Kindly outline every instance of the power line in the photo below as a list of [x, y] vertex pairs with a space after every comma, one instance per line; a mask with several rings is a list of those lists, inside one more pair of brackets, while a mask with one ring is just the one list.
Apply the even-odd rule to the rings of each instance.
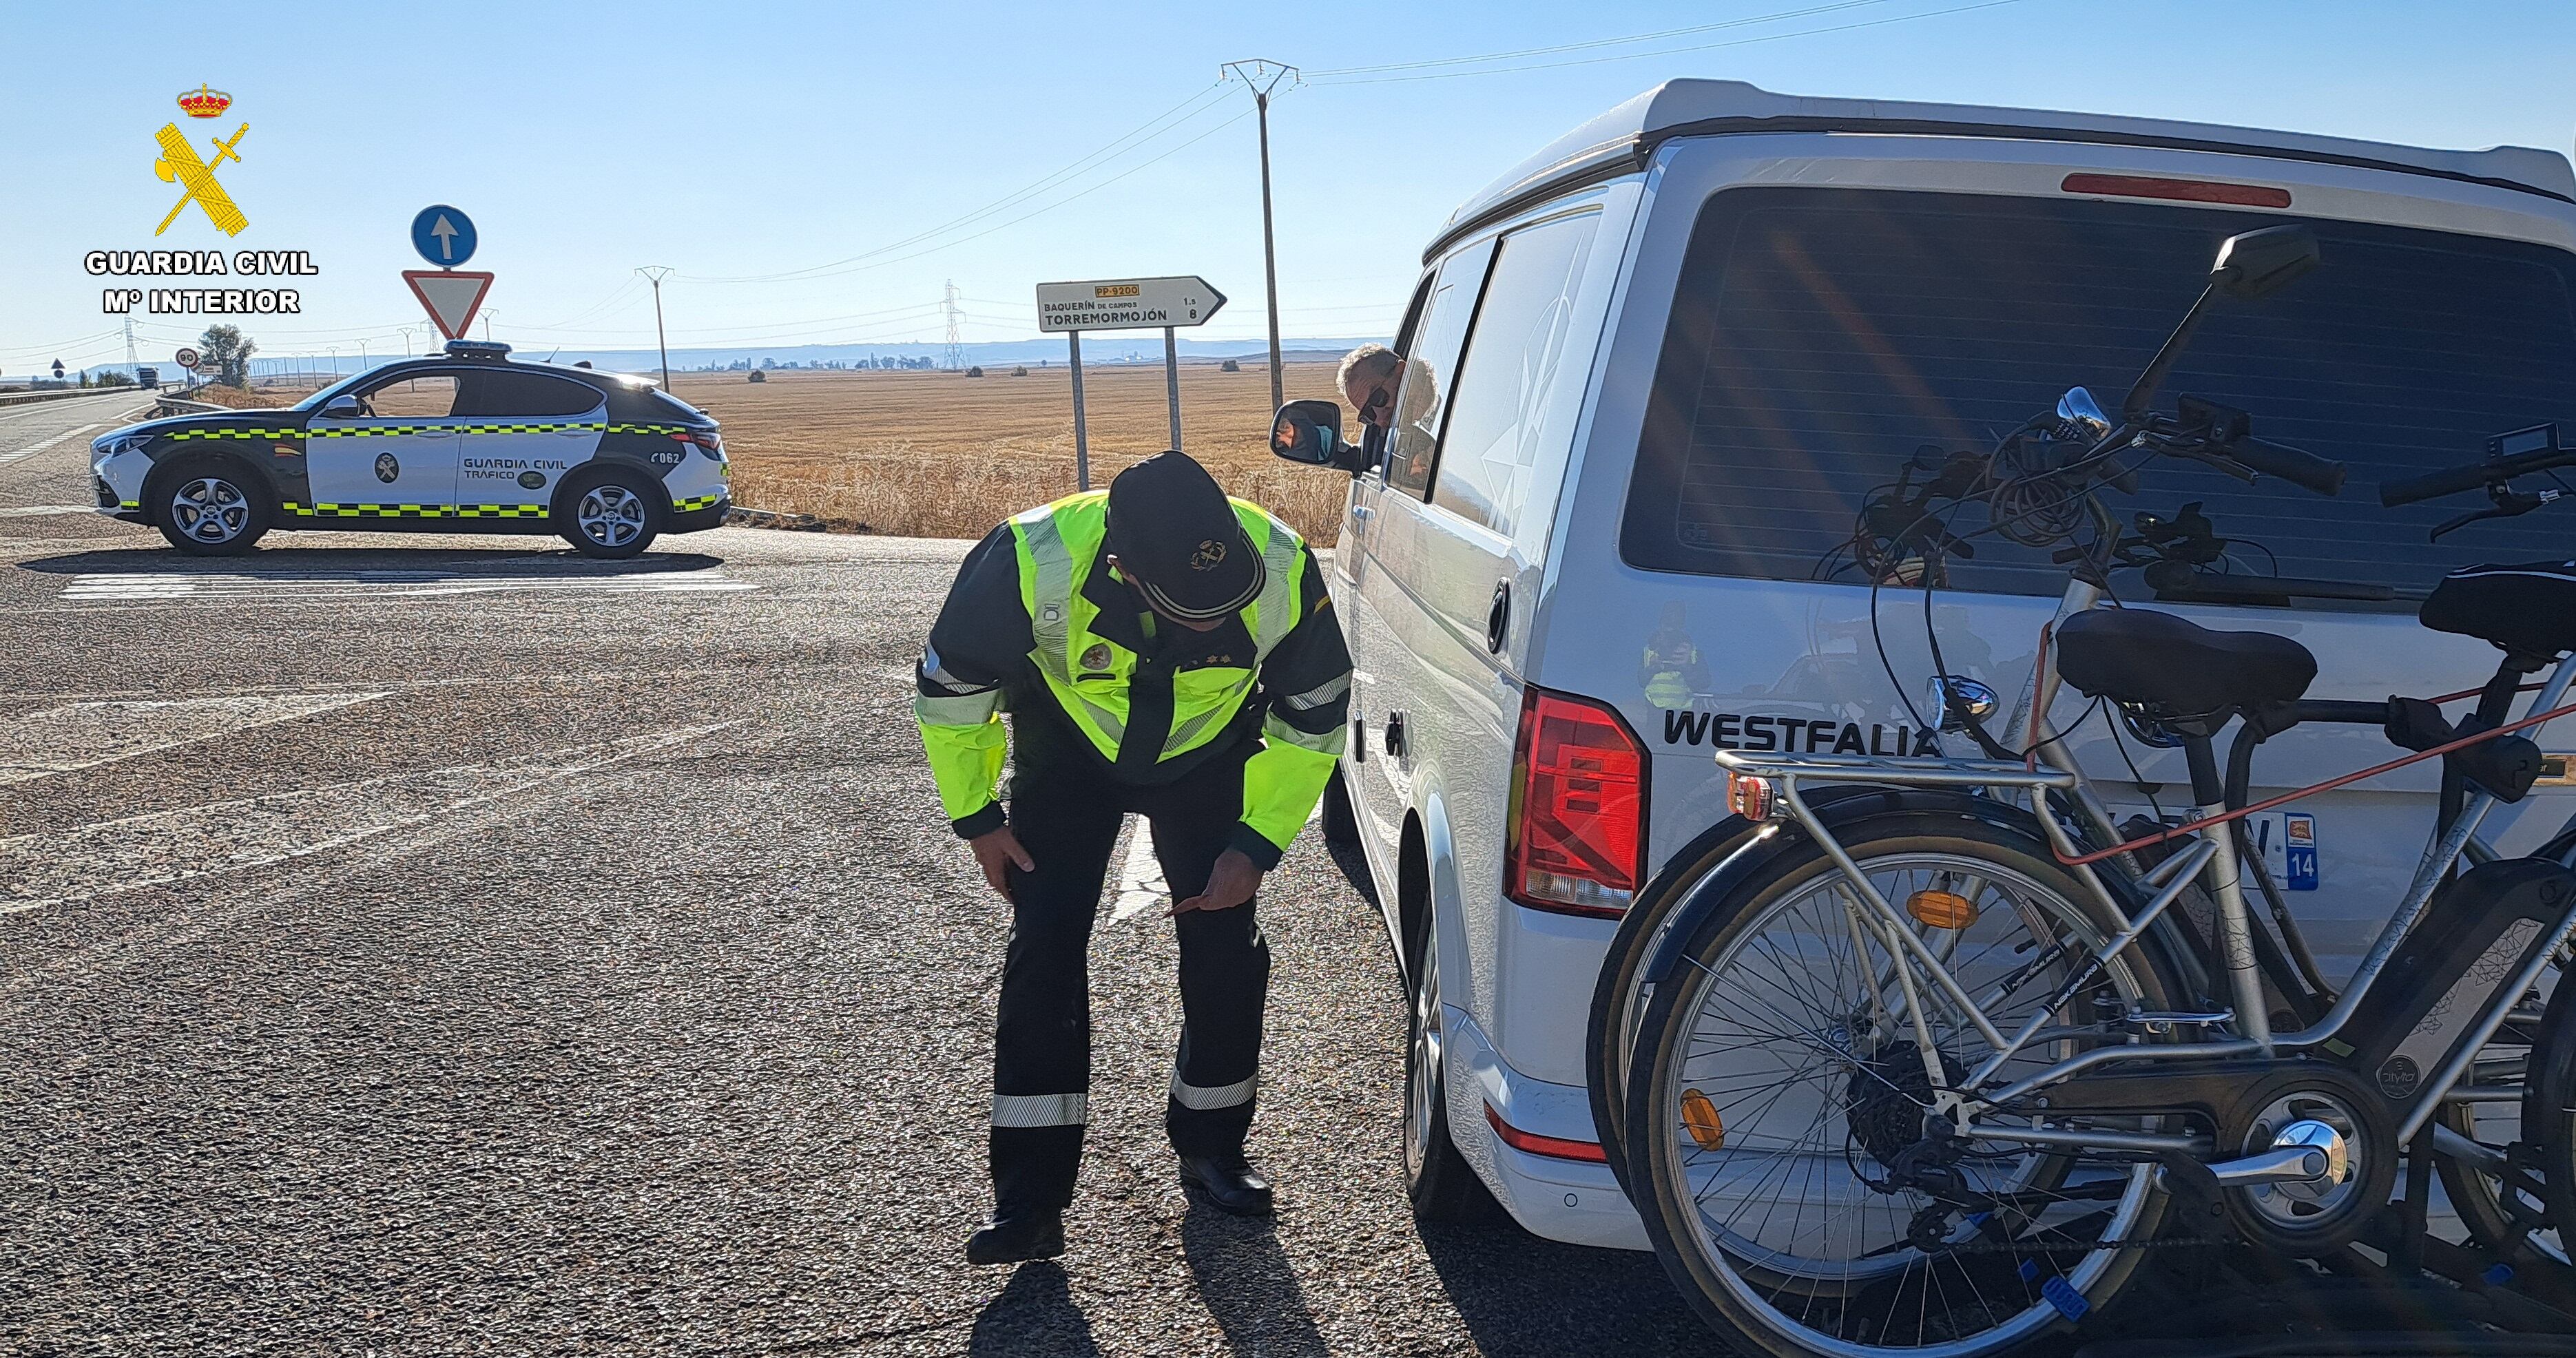
[[[1367, 76], [1356, 78], [1333, 78], [1320, 71], [1310, 83], [1337, 86], [1412, 82], [1525, 72], [1627, 61], [1759, 44], [1788, 39], [1844, 32], [1999, 7], [2021, 2], [2017, 0], [1985, 0], [1979, 3], [1863, 21], [1732, 40], [1608, 56], [1472, 70], [1431, 72], [1426, 74]], [[1473, 62], [1476, 58], [1460, 58], [1461, 62]]]
[[1832, 3], [1729, 20], [1641, 34], [1474, 55], [1321, 70], [1310, 73], [1315, 78], [1368, 75], [1394, 71], [1483, 63], [1642, 43], [1785, 20], [1817, 14], [1885, 4], [1894, 0], [1838, 0]]
[[1142, 125], [1093, 152], [1005, 196], [965, 214], [908, 236], [836, 261], [771, 274], [693, 277], [692, 281], [707, 283], [758, 283], [800, 280], [833, 274], [891, 252], [901, 250], [1025, 202], [1101, 164], [1177, 128], [1212, 106], [1224, 93], [1220, 82], [1198, 91]]

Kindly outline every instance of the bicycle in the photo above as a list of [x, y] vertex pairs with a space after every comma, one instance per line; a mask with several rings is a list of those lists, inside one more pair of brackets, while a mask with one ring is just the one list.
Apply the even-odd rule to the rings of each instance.
[[[2467, 721], [2454, 725], [2428, 700], [2308, 700], [2314, 657], [2279, 635], [2209, 631], [2168, 613], [2102, 607], [2113, 569], [2188, 570], [2207, 531], [2187, 514], [2121, 531], [2090, 492], [2170, 456], [2336, 493], [2340, 466], [2251, 436], [2245, 414], [2185, 397], [2172, 417], [2152, 412], [2153, 392], [2215, 298], [2265, 296], [2317, 262], [2304, 228], [2282, 226], [2229, 239], [2204, 292], [2111, 419], [2079, 388], [1977, 465], [1948, 463], [1862, 516], [1878, 534], [1873, 580], [1908, 567], [1930, 590], [1952, 545], [1936, 504], [1969, 496], [2053, 522], [2073, 575], [2040, 647], [2044, 665], [2004, 726], [2029, 742], [2011, 751], [1955, 691], [1939, 700], [1985, 757], [1927, 759], [1718, 751], [1736, 818], [1681, 854], [1623, 924], [1594, 1002], [1594, 1104], [1610, 1157], [1674, 1280], [1712, 1322], [1775, 1354], [1991, 1354], [2083, 1318], [2115, 1296], [2149, 1250], [2244, 1241], [2281, 1256], [2329, 1256], [2376, 1228], [2405, 1150], [2417, 1231], [2433, 1159], [2489, 1250], [2536, 1265], [2557, 1225], [2576, 1218], [2576, 987], [2555, 988], [2553, 969], [2576, 930], [2576, 873], [2557, 860], [2500, 858], [2475, 832], [2490, 810], [2529, 791], [2542, 756], [2523, 732], [2576, 710], [2576, 573], [2455, 573], [2425, 600], [2426, 624], [2492, 640], [2507, 652]], [[2279, 940], [2258, 925], [2241, 884], [2239, 825], [2247, 814], [2436, 757], [2454, 786], [2408, 890], [2346, 987], [2325, 984], [2269, 878], [2257, 871]], [[2181, 825], [2120, 825], [2042, 718], [2068, 684], [2185, 751], [2195, 808]], [[2376, 723], [2411, 754], [2310, 788], [2248, 804], [2253, 751], [2300, 722]], [[2523, 1138], [2503, 1150], [2476, 1140], [2476, 1101], [2521, 1101]], [[2337, 582], [2211, 576], [2206, 589], [2368, 598]], [[2491, 462], [2384, 488], [2392, 496], [2494, 484]], [[2069, 461], [2031, 460], [2015, 443], [2034, 432], [2084, 449]], [[2508, 719], [2527, 675], [2549, 670], [2525, 716]], [[2222, 769], [2215, 739], [2238, 728]], [[2558, 838], [2576, 856], [2576, 820]]]

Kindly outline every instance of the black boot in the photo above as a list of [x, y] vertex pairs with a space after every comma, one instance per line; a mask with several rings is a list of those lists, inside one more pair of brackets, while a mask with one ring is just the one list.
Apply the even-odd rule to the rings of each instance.
[[1060, 1213], [1033, 1213], [1007, 1216], [997, 1213], [984, 1228], [972, 1234], [965, 1248], [969, 1263], [983, 1265], [1012, 1263], [1056, 1257], [1066, 1252]]
[[1180, 1157], [1179, 1168], [1184, 1183], [1199, 1188], [1218, 1209], [1233, 1215], [1244, 1216], [1270, 1215], [1273, 1209], [1273, 1192], [1270, 1183], [1239, 1154], [1220, 1157]]

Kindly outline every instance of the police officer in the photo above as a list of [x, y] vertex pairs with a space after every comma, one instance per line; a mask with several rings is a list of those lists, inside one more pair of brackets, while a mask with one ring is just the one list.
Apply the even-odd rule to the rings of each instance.
[[[1165, 1120], [1182, 1179], [1231, 1214], [1268, 1213], [1271, 1187], [1242, 1151], [1253, 1110], [1269, 953], [1255, 916], [1256, 889], [1312, 812], [1343, 748], [1351, 664], [1314, 555], [1286, 524], [1252, 503], [1230, 499], [1195, 460], [1170, 450], [1125, 470], [1106, 493], [1082, 493], [1020, 514], [983, 538], [961, 566], [917, 670], [916, 713], [946, 815], [1013, 912], [999, 1003], [989, 1155], [996, 1210], [966, 1246], [970, 1262], [999, 1263], [1060, 1255], [1086, 1117], [1090, 1057], [1086, 948], [1123, 812], [1144, 816], [1174, 905], [1184, 1017]], [[995, 788], [1005, 757], [1005, 710], [1013, 768], [1007, 811]]]

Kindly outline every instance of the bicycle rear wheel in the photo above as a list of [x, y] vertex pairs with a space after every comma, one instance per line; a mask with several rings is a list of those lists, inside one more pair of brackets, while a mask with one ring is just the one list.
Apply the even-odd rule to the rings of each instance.
[[[1925, 977], [1913, 988], [1934, 1047], [1930, 1058], [1872, 913], [1820, 849], [1794, 855], [1745, 884], [1689, 945], [1690, 964], [1639, 1020], [1627, 1104], [1633, 1192], [1668, 1272], [1711, 1323], [1780, 1358], [1814, 1355], [1962, 1358], [2006, 1350], [2104, 1302], [2125, 1282], [2164, 1208], [2146, 1163], [2088, 1151], [1942, 1141], [1925, 1133], [1936, 1084], [1954, 1087], [1993, 1053], [1977, 1027]], [[1996, 1027], [2010, 1033], [2041, 1009], [2115, 927], [2034, 835], [1958, 817], [1924, 814], [1877, 820], [1842, 842], [1881, 894], [1902, 911], [1918, 893], [1930, 893], [1910, 924]], [[2172, 986], [2151, 957], [2132, 949], [2055, 1010], [2048, 1025], [2082, 1030], [2102, 1014], [2165, 1006]], [[2018, 1078], [2103, 1038], [2096, 1029], [2039, 1042], [1998, 1069], [1998, 1080]], [[1927, 1157], [1945, 1159], [1946, 1184], [1924, 1167]]]

